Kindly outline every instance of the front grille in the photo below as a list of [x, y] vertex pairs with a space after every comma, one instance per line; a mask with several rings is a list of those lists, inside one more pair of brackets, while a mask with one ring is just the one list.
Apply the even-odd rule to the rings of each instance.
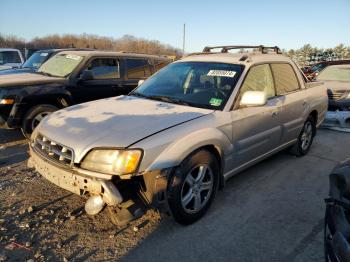
[[39, 153], [46, 158], [58, 163], [68, 166], [71, 166], [73, 163], [73, 151], [70, 149], [58, 143], [53, 141], [46, 137], [40, 134], [38, 134], [34, 140], [33, 145], [34, 149]]
[[338, 100], [340, 99], [345, 95], [346, 91], [336, 91], [328, 90], [328, 95], [329, 99], [334, 100]]

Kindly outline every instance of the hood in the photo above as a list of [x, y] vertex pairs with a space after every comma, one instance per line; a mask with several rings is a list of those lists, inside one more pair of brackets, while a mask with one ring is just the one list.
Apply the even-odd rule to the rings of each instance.
[[31, 73], [35, 72], [37, 70], [30, 68], [19, 68], [15, 69], [10, 69], [2, 70], [0, 71], [0, 75], [16, 74]]
[[40, 74], [32, 73], [19, 73], [21, 74], [17, 74], [13, 75], [13, 74], [0, 75], [0, 87], [5, 87], [23, 85], [27, 85], [44, 84], [62, 82], [66, 81], [66, 79], [62, 78], [45, 76]]
[[323, 81], [326, 88], [331, 90], [334, 91], [341, 91], [346, 90], [350, 91], [350, 82], [340, 81]]
[[211, 113], [215, 110], [203, 109], [173, 104], [129, 96], [120, 96], [77, 105], [55, 112], [43, 120], [35, 131], [38, 132], [52, 140], [73, 149], [75, 154], [75, 162], [78, 163], [89, 150], [96, 147], [116, 147], [125, 148], [153, 134], [163, 130]]

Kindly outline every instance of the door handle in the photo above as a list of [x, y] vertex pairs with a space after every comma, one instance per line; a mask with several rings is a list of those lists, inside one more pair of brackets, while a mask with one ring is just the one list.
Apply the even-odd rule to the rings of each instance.
[[303, 106], [307, 106], [307, 102], [304, 100], [302, 104]]

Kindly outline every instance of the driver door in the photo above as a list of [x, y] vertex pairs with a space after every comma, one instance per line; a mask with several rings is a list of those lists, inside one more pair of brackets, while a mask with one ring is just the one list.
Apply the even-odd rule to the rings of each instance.
[[266, 104], [262, 106], [250, 107], [240, 107], [239, 105], [235, 107], [236, 109], [231, 112], [232, 125], [233, 135], [232, 133], [234, 151], [233, 162], [233, 169], [248, 163], [269, 152], [276, 148], [280, 143], [282, 131], [279, 119], [279, 113], [281, 109], [281, 102], [275, 94], [275, 90], [270, 65], [266, 64], [263, 64], [252, 67], [249, 71], [246, 77], [239, 93], [239, 97], [237, 101], [239, 103], [243, 94], [247, 91], [262, 91], [266, 93], [268, 99]]
[[119, 59], [115, 58], [108, 58], [95, 58], [89, 61], [86, 67], [82, 71], [86, 70], [90, 70], [92, 73], [92, 79], [82, 79], [78, 81], [77, 85], [72, 90], [76, 103], [80, 103], [99, 99], [121, 95], [122, 93], [123, 80], [121, 76], [121, 65]]

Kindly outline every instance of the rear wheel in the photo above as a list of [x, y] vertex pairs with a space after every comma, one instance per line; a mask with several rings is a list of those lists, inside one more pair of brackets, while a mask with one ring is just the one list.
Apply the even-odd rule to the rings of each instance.
[[29, 110], [24, 117], [22, 124], [22, 128], [21, 129], [24, 136], [29, 139], [34, 129], [36, 128], [43, 118], [55, 111], [56, 111], [60, 108], [58, 108], [52, 105], [37, 105], [39, 106], [35, 106], [30, 109]]
[[189, 156], [175, 171], [170, 180], [168, 192], [168, 201], [170, 209], [174, 218], [178, 223], [186, 225], [193, 223], [199, 219], [205, 214], [214, 198], [218, 188], [219, 166], [218, 162], [215, 156], [206, 150], [200, 150]]
[[313, 142], [313, 139], [316, 133], [316, 126], [314, 118], [310, 115], [305, 122], [301, 132], [298, 137], [297, 143], [291, 147], [290, 152], [295, 155], [298, 156], [303, 156], [308, 153], [310, 149]]

